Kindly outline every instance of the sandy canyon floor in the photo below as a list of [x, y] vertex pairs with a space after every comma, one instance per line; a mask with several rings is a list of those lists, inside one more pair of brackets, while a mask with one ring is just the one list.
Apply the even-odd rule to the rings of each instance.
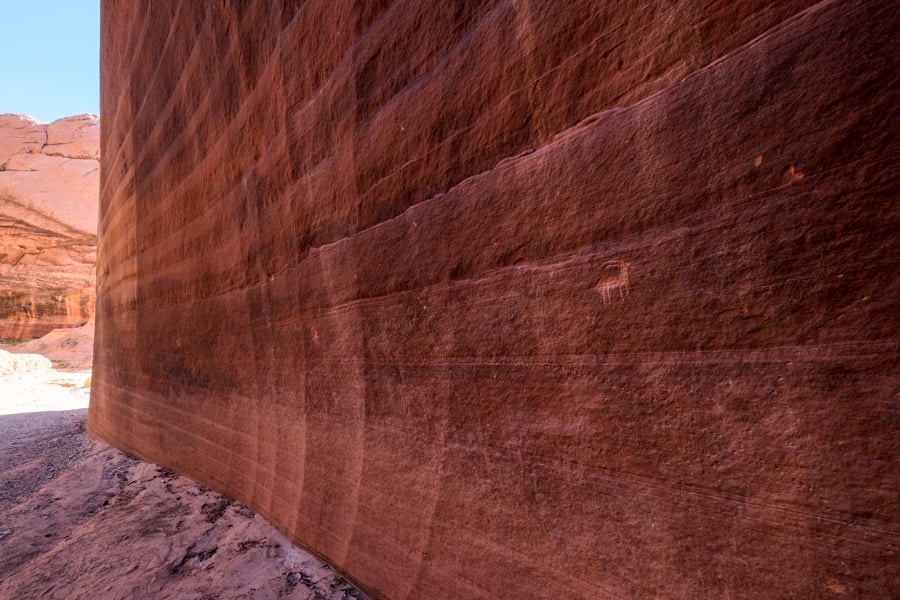
[[62, 370], [48, 368], [0, 373], [0, 599], [126, 599], [130, 598], [217, 599], [244, 598], [348, 599], [365, 597], [319, 559], [292, 545], [289, 540], [253, 511], [194, 482], [152, 464], [143, 463], [91, 438], [84, 432], [90, 388], [84, 387], [90, 372], [82, 364]]

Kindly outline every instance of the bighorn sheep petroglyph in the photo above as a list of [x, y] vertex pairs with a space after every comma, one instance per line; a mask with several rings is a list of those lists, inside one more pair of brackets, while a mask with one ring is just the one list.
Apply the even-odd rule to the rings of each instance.
[[628, 263], [621, 260], [612, 260], [604, 263], [601, 267], [603, 273], [595, 288], [602, 296], [605, 304], [611, 302], [611, 294], [613, 290], [617, 290], [621, 300], [624, 300], [629, 294], [629, 286]]

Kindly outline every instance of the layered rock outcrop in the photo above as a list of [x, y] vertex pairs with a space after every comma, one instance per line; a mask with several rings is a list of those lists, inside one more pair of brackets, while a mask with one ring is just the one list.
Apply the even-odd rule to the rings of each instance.
[[94, 267], [96, 260], [96, 240], [99, 186], [99, 119], [91, 114], [69, 117], [45, 124], [23, 115], [2, 114], [0, 118], [0, 262], [0, 339], [17, 340], [40, 337], [54, 328], [71, 326], [83, 322], [93, 315], [95, 292]]
[[900, 490], [898, 384], [898, 236], [898, 11], [886, 0], [607, 3], [492, 0], [470, 3], [311, 1], [246, 3], [105, 2], [103, 6], [103, 153], [97, 335], [89, 430], [116, 446], [183, 472], [254, 506], [300, 543], [339, 567], [376, 598], [887, 597], [899, 585]]

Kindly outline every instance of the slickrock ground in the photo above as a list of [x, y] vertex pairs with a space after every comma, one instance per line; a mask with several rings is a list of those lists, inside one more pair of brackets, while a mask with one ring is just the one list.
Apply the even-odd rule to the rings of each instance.
[[[90, 371], [63, 372], [51, 369], [46, 358], [11, 355], [0, 350], [0, 600], [165, 598], [202, 599], [253, 598], [334, 599], [365, 598], [320, 560], [292, 545], [282, 534], [248, 508], [158, 466], [139, 461], [85, 435], [85, 426], [89, 389], [82, 386]], [[11, 370], [13, 361], [26, 370]]]
[[18, 340], [38, 337], [56, 327], [71, 326], [87, 320], [94, 312], [94, 275], [99, 187], [99, 118], [94, 115], [80, 115], [61, 119], [49, 124], [39, 122], [25, 115], [0, 114], [0, 339]]

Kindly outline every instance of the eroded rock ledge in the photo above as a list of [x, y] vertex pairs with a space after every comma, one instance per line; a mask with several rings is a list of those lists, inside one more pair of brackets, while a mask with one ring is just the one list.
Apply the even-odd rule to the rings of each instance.
[[61, 119], [46, 125], [24, 115], [1, 114], [0, 119], [0, 339], [17, 340], [39, 337], [55, 328], [72, 326], [87, 321], [94, 313], [97, 215], [99, 191], [99, 118], [94, 115], [82, 115]]

